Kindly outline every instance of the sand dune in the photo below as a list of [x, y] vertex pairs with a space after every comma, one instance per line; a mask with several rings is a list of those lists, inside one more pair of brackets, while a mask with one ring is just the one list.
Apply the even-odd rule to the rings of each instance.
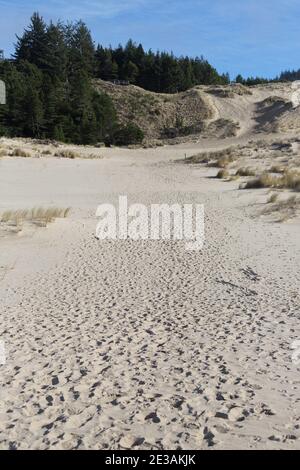
[[[120, 86], [99, 80], [94, 82], [97, 90], [107, 92], [113, 99], [119, 119], [123, 123], [134, 122], [142, 128], [145, 133], [148, 143], [156, 143], [158, 139], [176, 143], [185, 142], [202, 137], [209, 139], [239, 137], [259, 132], [288, 132], [292, 121], [294, 122], [294, 130], [298, 129], [295, 125], [297, 112], [292, 110], [299, 105], [300, 87], [299, 82], [283, 83], [276, 83], [248, 87], [238, 84], [233, 84], [229, 86], [198, 86], [188, 91], [172, 95], [168, 94], [160, 94], [146, 91], [136, 86]], [[285, 125], [277, 121], [282, 114]]]
[[[72, 207], [67, 219], [58, 219], [46, 228], [26, 226], [16, 235], [0, 229], [0, 304], [1, 314], [0, 339], [5, 341], [7, 360], [1, 368], [0, 415], [0, 448], [5, 449], [233, 449], [300, 449], [299, 365], [292, 361], [292, 342], [300, 339], [299, 316], [300, 249], [298, 221], [288, 224], [271, 223], [256, 213], [268, 198], [268, 190], [238, 191], [238, 181], [220, 181], [213, 178], [217, 170], [209, 166], [184, 164], [181, 160], [207, 148], [214, 149], [228, 144], [214, 141], [151, 149], [94, 149], [102, 158], [73, 160], [44, 155], [39, 158], [3, 157], [0, 161], [0, 211], [41, 206]], [[95, 238], [95, 209], [100, 202], [116, 202], [119, 194], [127, 194], [130, 201], [148, 204], [155, 202], [204, 203], [206, 216], [206, 238], [203, 250], [189, 253], [179, 241], [100, 241]], [[283, 153], [271, 142], [264, 148], [254, 141], [242, 150], [244, 161], [261, 162], [273, 152]], [[4, 140], [1, 144], [13, 147], [21, 144], [36, 156], [40, 153], [36, 143]], [[235, 113], [234, 104], [227, 107], [228, 116]], [[253, 100], [253, 95], [239, 96], [241, 100]], [[77, 150], [88, 156], [91, 148]], [[265, 98], [258, 88], [259, 101]]]

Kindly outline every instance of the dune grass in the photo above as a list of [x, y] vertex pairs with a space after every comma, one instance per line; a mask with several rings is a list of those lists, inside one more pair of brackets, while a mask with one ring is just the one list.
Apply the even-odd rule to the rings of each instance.
[[240, 186], [240, 189], [250, 189], [269, 188], [288, 189], [299, 192], [300, 190], [300, 173], [297, 171], [293, 171], [289, 170], [280, 176], [275, 176], [269, 173], [264, 173], [256, 178], [249, 181]]
[[15, 157], [29, 158], [32, 157], [31, 153], [28, 152], [20, 148], [16, 148], [11, 152], [10, 156]]
[[270, 173], [281, 174], [285, 173], [286, 169], [285, 167], [281, 167], [277, 165], [273, 165], [275, 166], [272, 166], [269, 170]]
[[268, 204], [272, 204], [276, 202], [278, 198], [278, 194], [274, 193], [270, 195], [267, 201]]
[[300, 206], [300, 198], [294, 195], [287, 199], [283, 200], [277, 202], [277, 198], [272, 204], [268, 204], [268, 207], [263, 210], [262, 213], [268, 215], [275, 213], [279, 213], [280, 217], [279, 222], [283, 222], [297, 215], [298, 210]]
[[225, 169], [220, 169], [217, 174], [216, 177], [216, 178], [221, 179], [227, 179], [230, 175], [230, 173], [224, 168]]
[[77, 159], [81, 158], [92, 159], [99, 159], [103, 158], [102, 156], [95, 154], [91, 153], [86, 155], [82, 155], [79, 153], [75, 151], [66, 149], [64, 149], [55, 153], [55, 157], [71, 159]]
[[57, 152], [55, 154], [56, 157], [72, 159], [80, 158], [81, 156], [80, 154], [72, 150], [69, 150], [65, 149]]
[[236, 172], [236, 176], [244, 177], [255, 176], [256, 172], [252, 169], [249, 167], [241, 167], [243, 168], [239, 168]]
[[53, 222], [57, 218], [66, 218], [70, 212], [70, 208], [61, 208], [55, 207], [47, 208], [38, 207], [31, 209], [25, 209], [5, 211], [0, 217], [0, 222], [17, 226], [19, 226], [24, 222], [28, 222], [43, 226], [47, 226], [48, 223]]
[[216, 151], [212, 151], [202, 152], [198, 154], [192, 156], [186, 159], [186, 163], [203, 163], [210, 164], [210, 166], [220, 168], [226, 168], [227, 165], [235, 160], [236, 158], [233, 147], [228, 147], [228, 148]]

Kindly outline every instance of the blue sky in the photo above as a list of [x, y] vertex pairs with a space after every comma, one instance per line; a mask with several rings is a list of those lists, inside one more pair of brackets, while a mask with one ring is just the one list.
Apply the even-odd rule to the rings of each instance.
[[203, 55], [221, 72], [229, 72], [233, 78], [238, 73], [245, 75], [258, 75], [270, 77], [285, 69], [300, 68], [299, 52], [300, 34], [300, 0], [44, 0], [0, 0], [0, 46], [8, 55], [12, 52], [15, 39], [15, 33], [20, 34], [27, 24], [33, 11], [39, 11], [46, 20], [53, 19], [70, 20], [83, 19], [91, 30], [95, 41], [105, 45], [123, 43], [129, 38], [142, 43], [146, 49], [150, 48], [171, 51], [178, 55]]

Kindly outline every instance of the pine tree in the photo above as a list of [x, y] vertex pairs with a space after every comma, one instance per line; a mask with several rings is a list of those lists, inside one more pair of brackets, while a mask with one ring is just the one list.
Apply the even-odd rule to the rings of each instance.
[[46, 25], [42, 17], [38, 13], [34, 13], [31, 18], [31, 22], [28, 29], [25, 29], [24, 33], [22, 37], [17, 37], [17, 43], [15, 47], [15, 52], [14, 56], [17, 62], [23, 61], [27, 61], [33, 64], [42, 69], [46, 66], [44, 60], [46, 54], [47, 38]]
[[81, 20], [74, 25], [68, 27], [67, 32], [69, 39], [68, 44], [69, 52], [69, 69], [71, 73], [77, 70], [84, 70], [88, 76], [92, 76], [95, 68], [95, 51], [94, 44], [90, 32], [86, 26]]

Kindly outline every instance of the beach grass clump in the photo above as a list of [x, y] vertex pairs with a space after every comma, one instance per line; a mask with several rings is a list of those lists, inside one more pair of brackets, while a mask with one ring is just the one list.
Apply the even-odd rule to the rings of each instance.
[[287, 168], [283, 167], [277, 165], [273, 165], [270, 169], [269, 172], [272, 173], [278, 174], [282, 174], [287, 170], [285, 169]]
[[251, 180], [240, 186], [240, 189], [250, 189], [269, 188], [288, 189], [299, 192], [300, 190], [300, 173], [297, 171], [288, 171], [280, 176], [275, 176], [269, 173], [265, 173], [261, 175], [256, 178]]
[[240, 189], [257, 189], [269, 187], [273, 187], [277, 181], [274, 181], [278, 179], [279, 178], [274, 178], [274, 177], [266, 173], [263, 174], [240, 185]]
[[61, 158], [65, 158], [72, 159], [81, 158], [81, 155], [78, 153], [72, 150], [68, 150], [66, 149], [64, 150], [60, 150], [60, 151], [55, 153], [55, 156]]
[[221, 179], [225, 179], [229, 178], [230, 174], [225, 168], [219, 170], [216, 176], [216, 178]]
[[275, 213], [279, 213], [281, 216], [279, 220], [279, 222], [283, 222], [295, 216], [298, 212], [300, 205], [300, 198], [294, 195], [292, 195], [287, 199], [276, 202], [271, 205], [268, 205], [268, 207], [264, 209], [262, 213], [265, 214], [269, 215]]
[[210, 166], [220, 168], [226, 168], [227, 165], [232, 162], [236, 159], [235, 153], [233, 147], [229, 147], [221, 150], [202, 152], [192, 156], [185, 160], [188, 163], [199, 163], [210, 164]]
[[24, 150], [20, 148], [16, 148], [11, 152], [10, 156], [15, 157], [29, 158], [32, 157], [31, 153]]
[[278, 194], [276, 193], [274, 193], [270, 195], [267, 201], [267, 204], [274, 204], [278, 199]]
[[249, 167], [242, 167], [244, 168], [239, 168], [236, 172], [236, 176], [242, 177], [246, 177], [255, 176], [255, 171]]
[[69, 214], [71, 208], [61, 208], [55, 207], [47, 208], [38, 207], [31, 209], [27, 209], [13, 210], [5, 211], [0, 217], [0, 223], [12, 224], [18, 226], [19, 226], [24, 222], [28, 222], [43, 226], [47, 226], [48, 223], [53, 222], [57, 218], [66, 218]]

